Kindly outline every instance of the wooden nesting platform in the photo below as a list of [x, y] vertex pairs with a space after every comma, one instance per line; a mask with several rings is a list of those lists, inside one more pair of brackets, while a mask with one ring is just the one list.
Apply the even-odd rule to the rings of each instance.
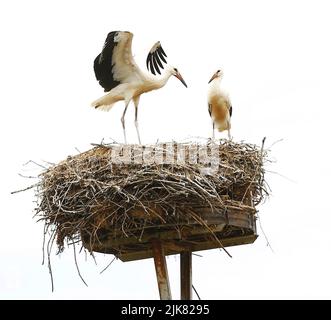
[[98, 237], [99, 241], [91, 242], [89, 236], [81, 234], [84, 247], [91, 251], [109, 254], [113, 254], [123, 261], [130, 261], [144, 259], [153, 257], [152, 241], [157, 240], [161, 240], [164, 248], [164, 254], [169, 255], [178, 254], [185, 251], [198, 251], [226, 247], [253, 243], [257, 239], [256, 228], [256, 219], [250, 207], [247, 211], [229, 210], [225, 213], [216, 212], [212, 213], [209, 209], [204, 208], [202, 209], [194, 209], [195, 213], [202, 219], [198, 222], [193, 219], [190, 219], [172, 224], [167, 223], [142, 230], [125, 230], [133, 235], [129, 237], [120, 237], [116, 236], [116, 232], [99, 232]]
[[165, 255], [181, 254], [182, 299], [190, 299], [192, 295], [191, 275], [192, 267], [192, 252], [217, 248], [253, 243], [257, 237], [256, 230], [256, 207], [267, 193], [264, 178], [263, 164], [266, 153], [255, 145], [224, 140], [216, 141], [209, 140], [205, 143], [178, 143], [174, 142], [143, 146], [139, 145], [96, 145], [90, 150], [67, 159], [49, 168], [42, 173], [37, 189], [39, 200], [36, 216], [45, 222], [45, 230], [51, 234], [51, 239], [55, 238], [59, 251], [65, 250], [65, 241], [69, 244], [81, 242], [88, 251], [112, 254], [123, 261], [139, 260], [153, 257], [155, 265], [161, 299], [171, 299]]
[[255, 220], [256, 206], [261, 202], [266, 193], [263, 164], [265, 154], [255, 145], [221, 140], [217, 142], [199, 143], [162, 143], [148, 146], [134, 145], [98, 145], [83, 153], [73, 156], [51, 167], [41, 174], [41, 180], [38, 186], [39, 202], [37, 214], [55, 233], [59, 251], [63, 250], [65, 241], [82, 241], [84, 247], [91, 251], [114, 254], [124, 262], [152, 257], [151, 241], [156, 239], [163, 240], [166, 255], [175, 254], [187, 250], [196, 251], [252, 243], [257, 238]]

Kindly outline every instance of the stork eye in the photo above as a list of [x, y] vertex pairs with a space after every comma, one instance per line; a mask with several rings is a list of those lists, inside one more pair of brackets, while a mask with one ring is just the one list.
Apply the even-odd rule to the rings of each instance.
[[221, 71], [222, 70], [217, 70], [217, 73], [220, 73]]
[[173, 69], [175, 70], [173, 71], [178, 72], [178, 69], [176, 68]]

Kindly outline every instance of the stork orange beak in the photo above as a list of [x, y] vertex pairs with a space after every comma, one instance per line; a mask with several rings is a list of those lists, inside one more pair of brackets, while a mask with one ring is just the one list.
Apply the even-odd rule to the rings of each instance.
[[182, 83], [187, 89], [187, 85], [183, 78], [179, 72], [178, 71], [175, 75]]
[[217, 72], [216, 72], [209, 81], [208, 84], [216, 78], [217, 78]]

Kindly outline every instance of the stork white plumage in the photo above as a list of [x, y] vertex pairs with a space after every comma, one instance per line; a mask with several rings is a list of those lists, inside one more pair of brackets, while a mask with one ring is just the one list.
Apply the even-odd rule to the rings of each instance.
[[208, 110], [213, 122], [213, 140], [215, 137], [215, 125], [219, 132], [220, 131], [228, 130], [228, 138], [231, 139], [230, 128], [231, 130], [231, 125], [232, 107], [229, 96], [225, 92], [220, 89], [220, 82], [223, 76], [223, 72], [219, 69], [212, 77], [209, 81], [210, 85], [208, 96]]
[[[93, 108], [109, 111], [116, 102], [124, 100], [125, 104], [125, 108], [121, 119], [124, 135], [125, 142], [126, 144], [125, 115], [130, 102], [132, 99], [135, 107], [135, 125], [138, 137], [139, 143], [141, 143], [138, 124], [138, 105], [141, 94], [154, 90], [162, 88], [168, 81], [172, 75], [176, 77], [187, 87], [186, 83], [179, 72], [176, 68], [168, 67], [165, 71], [164, 75], [160, 80], [143, 72], [137, 65], [133, 57], [131, 48], [133, 35], [131, 32], [123, 31], [113, 31], [108, 34], [102, 52], [94, 59], [94, 67], [95, 75], [100, 84], [104, 89], [108, 93], [92, 103]], [[157, 42], [150, 51], [147, 57], [147, 67], [155, 76], [155, 71], [161, 74], [160, 68], [164, 69], [163, 63], [166, 63], [166, 55], [160, 43], [161, 42]]]

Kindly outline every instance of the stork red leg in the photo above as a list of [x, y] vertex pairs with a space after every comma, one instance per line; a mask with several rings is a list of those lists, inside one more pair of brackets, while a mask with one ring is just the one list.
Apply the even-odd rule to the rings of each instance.
[[125, 144], [127, 144], [126, 134], [125, 125], [125, 116], [129, 103], [129, 101], [125, 103], [125, 107], [121, 120], [123, 129], [124, 135]]
[[228, 121], [228, 139], [231, 140], [230, 126], [230, 124]]
[[139, 134], [138, 118], [138, 107], [140, 96], [137, 97], [133, 99], [135, 108], [135, 125], [138, 137], [139, 144], [141, 144], [140, 133]]

